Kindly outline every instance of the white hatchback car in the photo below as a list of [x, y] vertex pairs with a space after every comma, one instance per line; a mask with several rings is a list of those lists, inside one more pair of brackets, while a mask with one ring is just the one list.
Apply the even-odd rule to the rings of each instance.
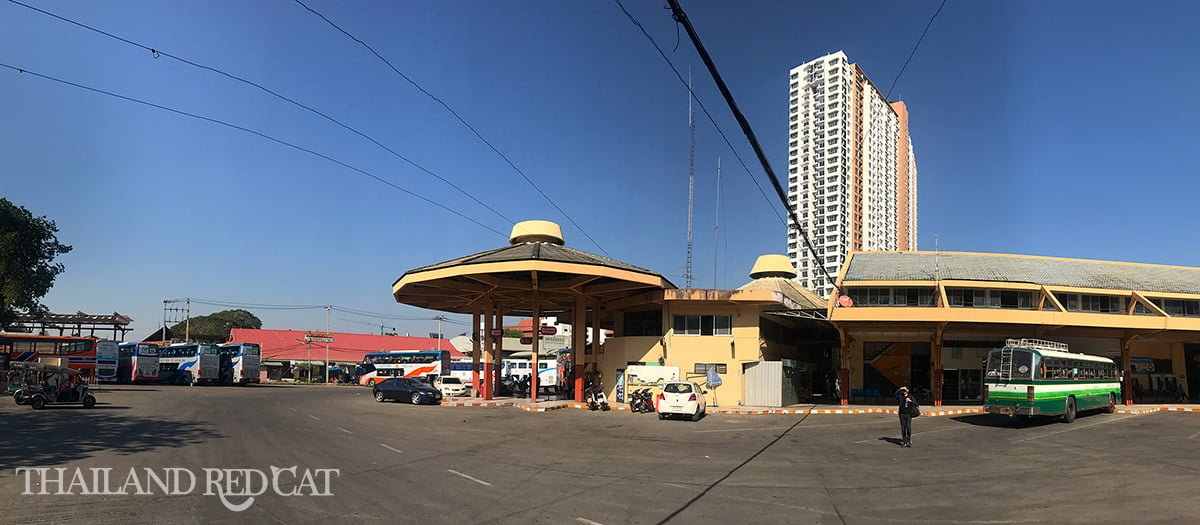
[[663, 390], [657, 397], [657, 407], [659, 419], [665, 419], [671, 415], [679, 415], [684, 416], [694, 421], [699, 421], [706, 414], [706, 401], [704, 396], [705, 392], [695, 383], [683, 381], [674, 381], [665, 383]]
[[452, 397], [462, 397], [468, 395], [468, 387], [459, 377], [439, 377], [433, 386], [437, 389], [442, 392], [443, 396]]

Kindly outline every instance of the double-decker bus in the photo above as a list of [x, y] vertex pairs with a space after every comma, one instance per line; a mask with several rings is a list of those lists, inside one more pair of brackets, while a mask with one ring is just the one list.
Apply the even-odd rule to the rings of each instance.
[[450, 375], [451, 371], [450, 362], [450, 353], [446, 350], [430, 350], [426, 351], [391, 351], [368, 353], [360, 365], [359, 384], [372, 386], [388, 378], [395, 377], [401, 377], [425, 379], [432, 384], [433, 380], [439, 376]]
[[219, 346], [211, 344], [181, 343], [161, 348], [159, 352], [159, 381], [178, 384], [213, 384], [220, 381], [220, 365]]
[[1009, 339], [1004, 347], [990, 351], [986, 365], [983, 395], [986, 412], [1014, 416], [1060, 416], [1065, 423], [1073, 422], [1077, 413], [1084, 410], [1103, 409], [1110, 413], [1114, 411], [1120, 391], [1120, 370], [1111, 358], [1069, 352], [1067, 344], [1033, 339]]
[[220, 375], [222, 384], [234, 384], [241, 385], [260, 382], [260, 369], [261, 349], [260, 345], [253, 343], [229, 343], [220, 346]]
[[119, 345], [119, 356], [117, 382], [124, 383], [156, 382], [159, 376], [159, 347], [153, 344], [125, 342]]
[[92, 381], [95, 376], [97, 339], [91, 337], [45, 336], [24, 333], [0, 332], [0, 353], [6, 357], [3, 361], [16, 362], [45, 362], [52, 365], [63, 366], [78, 370], [83, 374], [85, 380]]
[[119, 343], [115, 341], [105, 340], [99, 340], [96, 344], [96, 380], [100, 382], [115, 382], [118, 380], [119, 358]]

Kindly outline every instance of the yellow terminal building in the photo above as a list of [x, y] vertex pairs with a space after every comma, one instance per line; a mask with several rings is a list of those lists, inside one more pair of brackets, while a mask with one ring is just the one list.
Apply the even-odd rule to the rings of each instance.
[[[609, 397], [619, 402], [631, 391], [674, 379], [705, 383], [710, 370], [717, 372], [722, 384], [707, 391], [709, 405], [783, 406], [799, 403], [891, 403], [894, 389], [905, 384], [929, 397], [931, 403], [980, 401], [984, 360], [988, 351], [1017, 336], [1068, 342], [1072, 351], [1114, 357], [1125, 370], [1124, 399], [1195, 395], [1200, 386], [1200, 269], [1192, 268], [1027, 256], [948, 252], [852, 253], [842, 268], [834, 294], [826, 300], [799, 285], [789, 258], [780, 254], [759, 256], [746, 284], [734, 290], [680, 289], [654, 271], [567, 247], [557, 224], [545, 221], [525, 221], [514, 226], [509, 245], [410, 270], [393, 283], [392, 294], [399, 303], [471, 316], [479, 332], [472, 337], [472, 358], [481, 370], [479, 394], [491, 399], [500, 369], [499, 333], [505, 316], [532, 317], [536, 326], [547, 315], [572, 325], [570, 388], [581, 401], [585, 377], [599, 376]], [[614, 332], [601, 345], [600, 329]], [[541, 360], [536, 336], [531, 355]]]

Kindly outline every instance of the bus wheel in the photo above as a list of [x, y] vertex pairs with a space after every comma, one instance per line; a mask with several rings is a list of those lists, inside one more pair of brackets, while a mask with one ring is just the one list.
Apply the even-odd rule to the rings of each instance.
[[374, 387], [376, 384], [376, 380], [374, 379], [372, 379], [368, 381], [368, 386]]
[[1068, 397], [1066, 404], [1066, 412], [1063, 416], [1063, 421], [1068, 424], [1073, 422], [1076, 416], [1076, 412], [1075, 397]]
[[1105, 412], [1111, 414], [1115, 412], [1116, 403], [1115, 394], [1110, 392], [1109, 401]]

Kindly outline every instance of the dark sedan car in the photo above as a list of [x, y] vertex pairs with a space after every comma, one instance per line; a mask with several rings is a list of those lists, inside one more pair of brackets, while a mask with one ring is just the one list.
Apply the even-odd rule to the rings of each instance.
[[389, 400], [405, 402], [410, 402], [415, 405], [422, 404], [437, 404], [441, 402], [442, 394], [430, 385], [410, 378], [391, 378], [376, 384], [373, 388], [373, 397], [378, 402]]

